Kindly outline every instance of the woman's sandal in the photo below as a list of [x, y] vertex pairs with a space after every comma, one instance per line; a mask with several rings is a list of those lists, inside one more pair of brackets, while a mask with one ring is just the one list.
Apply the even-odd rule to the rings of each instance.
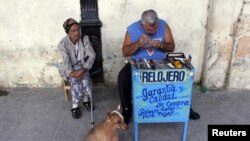
[[77, 119], [81, 117], [81, 112], [79, 107], [75, 108], [73, 108], [71, 109], [72, 115], [73, 118]]

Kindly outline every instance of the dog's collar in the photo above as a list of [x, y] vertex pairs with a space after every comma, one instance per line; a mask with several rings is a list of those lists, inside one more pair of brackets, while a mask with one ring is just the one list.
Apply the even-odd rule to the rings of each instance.
[[122, 120], [123, 122], [124, 120], [124, 118], [120, 112], [116, 110], [115, 110], [111, 112], [111, 114], [115, 113], [119, 115], [119, 116]]

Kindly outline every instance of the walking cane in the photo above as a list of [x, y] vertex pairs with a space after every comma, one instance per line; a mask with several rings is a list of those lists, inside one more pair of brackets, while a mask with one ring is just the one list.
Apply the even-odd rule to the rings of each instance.
[[93, 106], [92, 93], [92, 89], [91, 91], [90, 99], [91, 103], [91, 127], [94, 128], [94, 123], [93, 110]]
[[94, 122], [93, 109], [93, 103], [92, 90], [92, 81], [90, 78], [89, 83], [88, 81], [90, 88], [89, 86], [90, 90], [90, 95], [91, 109], [91, 127], [94, 128]]

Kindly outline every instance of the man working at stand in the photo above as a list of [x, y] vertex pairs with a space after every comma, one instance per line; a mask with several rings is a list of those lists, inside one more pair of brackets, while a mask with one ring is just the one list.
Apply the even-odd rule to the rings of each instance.
[[[145, 59], [150, 60], [150, 59], [157, 60], [163, 60], [166, 56], [166, 52], [173, 52], [175, 48], [175, 44], [170, 28], [167, 23], [163, 20], [158, 18], [157, 13], [153, 10], [150, 9], [143, 12], [140, 20], [128, 26], [123, 45], [122, 50], [124, 57], [130, 57], [135, 60]], [[118, 78], [118, 90], [119, 90], [122, 113], [123, 114], [125, 123], [129, 124], [129, 121], [132, 114], [132, 107], [131, 100], [132, 96], [131, 92], [132, 88], [131, 75], [131, 65], [127, 62], [119, 73]], [[195, 120], [200, 118], [199, 114], [190, 109], [190, 118]]]

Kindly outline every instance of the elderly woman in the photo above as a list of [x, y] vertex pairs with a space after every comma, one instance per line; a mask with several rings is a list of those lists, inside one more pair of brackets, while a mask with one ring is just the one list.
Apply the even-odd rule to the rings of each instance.
[[62, 57], [62, 61], [63, 61], [59, 68], [59, 73], [63, 76], [65, 80], [69, 82], [71, 86], [72, 106], [71, 110], [73, 118], [80, 118], [81, 116], [81, 112], [79, 106], [79, 102], [82, 98], [83, 100], [83, 104], [88, 111], [90, 111], [91, 107], [90, 98], [92, 98], [92, 81], [89, 74], [89, 70], [92, 66], [94, 62], [95, 58], [95, 53], [89, 40], [88, 36], [84, 35], [82, 39], [81, 38], [80, 29], [79, 25], [77, 21], [71, 18], [70, 18], [65, 21], [63, 25], [64, 29], [67, 34], [60, 42], [58, 46], [59, 51]]

